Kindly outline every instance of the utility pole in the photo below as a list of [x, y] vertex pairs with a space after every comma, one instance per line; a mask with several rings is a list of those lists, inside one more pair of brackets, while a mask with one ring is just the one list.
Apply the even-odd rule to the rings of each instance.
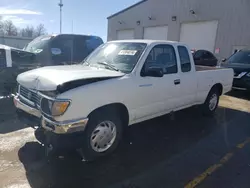
[[62, 0], [60, 0], [60, 3], [58, 4], [60, 8], [60, 35], [62, 31], [62, 9], [63, 5]]

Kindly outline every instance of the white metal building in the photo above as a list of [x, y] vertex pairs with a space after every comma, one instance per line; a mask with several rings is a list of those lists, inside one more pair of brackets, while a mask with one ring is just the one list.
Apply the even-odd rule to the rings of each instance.
[[115, 14], [108, 17], [108, 40], [131, 39], [164, 39], [184, 42], [194, 49], [204, 49], [209, 50], [214, 53], [219, 57], [228, 57], [236, 49], [240, 49], [250, 45], [250, 0], [168, 0], [144, 0]]
[[24, 46], [33, 40], [33, 38], [24, 37], [12, 36], [0, 36], [0, 44], [1, 44], [13, 47], [22, 49]]

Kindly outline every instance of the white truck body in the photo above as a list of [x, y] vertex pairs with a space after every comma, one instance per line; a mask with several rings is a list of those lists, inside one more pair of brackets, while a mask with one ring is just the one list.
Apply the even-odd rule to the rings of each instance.
[[[121, 42], [131, 43], [136, 42], [146, 43], [147, 46], [131, 73], [127, 74], [101, 68], [84, 66], [82, 65], [64, 66], [46, 67], [29, 71], [19, 75], [17, 79], [19, 84], [29, 89], [36, 91], [49, 91], [56, 90], [58, 85], [74, 80], [87, 78], [116, 77], [114, 78], [82, 86], [69, 90], [56, 96], [57, 99], [71, 99], [71, 105], [62, 116], [54, 117], [56, 121], [60, 122], [87, 117], [93, 111], [98, 108], [109, 104], [118, 103], [123, 104], [127, 109], [129, 116], [129, 125], [143, 121], [175, 111], [199, 104], [203, 104], [211, 88], [216, 84], [222, 85], [222, 94], [231, 90], [233, 78], [233, 69], [195, 67], [191, 52], [187, 46], [178, 42], [165, 41], [139, 40], [125, 40]], [[144, 77], [140, 76], [140, 72], [147, 57], [153, 47], [162, 44], [172, 45], [175, 50], [178, 68], [178, 72], [174, 74], [166, 74], [162, 77]], [[191, 62], [191, 71], [185, 73], [181, 72], [180, 61], [177, 48], [179, 45], [184, 46], [188, 49]], [[175, 80], [180, 80], [180, 84], [175, 86]], [[112, 43], [119, 43], [118, 40]]]
[[33, 70], [20, 74], [17, 78], [19, 85], [18, 95], [13, 99], [16, 107], [28, 113], [41, 118], [41, 127], [35, 131], [36, 138], [50, 149], [54, 148], [69, 147], [79, 151], [84, 160], [92, 160], [112, 152], [118, 145], [121, 139], [124, 126], [130, 125], [150, 119], [195, 105], [202, 104], [204, 114], [212, 115], [218, 106], [219, 96], [231, 90], [234, 74], [232, 69], [204, 67], [195, 67], [190, 49], [184, 44], [177, 42], [145, 40], [126, 40], [109, 42], [99, 47], [87, 58], [83, 64], [68, 66], [45, 67]]

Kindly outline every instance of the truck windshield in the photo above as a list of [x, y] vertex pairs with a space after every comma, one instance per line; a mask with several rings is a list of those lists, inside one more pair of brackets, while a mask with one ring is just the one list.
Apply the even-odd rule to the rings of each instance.
[[48, 43], [52, 36], [42, 36], [38, 37], [33, 40], [26, 46], [25, 46], [23, 50], [34, 53], [38, 53], [42, 52], [44, 48]]
[[242, 50], [238, 52], [231, 56], [227, 61], [227, 63], [234, 64], [250, 64], [250, 50]]
[[130, 73], [133, 69], [140, 57], [146, 46], [146, 44], [144, 43], [119, 42], [114, 42], [112, 43], [107, 43], [103, 45], [98, 48], [84, 60], [83, 65], [92, 66], [100, 66], [105, 68], [114, 70], [118, 70], [125, 73]]

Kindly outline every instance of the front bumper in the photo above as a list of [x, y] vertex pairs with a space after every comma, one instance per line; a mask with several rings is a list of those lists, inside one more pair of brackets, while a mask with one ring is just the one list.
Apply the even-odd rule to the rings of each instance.
[[81, 148], [83, 142], [84, 136], [84, 130], [87, 124], [88, 120], [87, 118], [83, 118], [78, 120], [63, 122], [56, 122], [44, 117], [42, 117], [42, 126], [35, 130], [35, 136], [38, 141], [46, 146], [50, 150], [62, 152], [70, 150], [75, 150]]
[[37, 109], [29, 106], [24, 103], [20, 101], [19, 95], [16, 95], [13, 100], [14, 100], [14, 104], [16, 107], [17, 108], [31, 115], [35, 116], [39, 118], [41, 118], [42, 114], [41, 114], [40, 110]]
[[88, 122], [88, 118], [83, 118], [67, 121], [60, 122], [53, 120], [50, 119], [43, 116], [41, 124], [43, 128], [49, 131], [53, 132], [57, 134], [65, 134], [79, 132], [85, 131], [84, 130]]
[[238, 78], [234, 78], [233, 83], [233, 89], [248, 90], [250, 90], [250, 79], [244, 77], [239, 79]]
[[14, 97], [14, 103], [16, 107], [17, 108], [29, 114], [39, 118], [41, 119], [41, 124], [43, 128], [51, 132], [53, 132], [57, 134], [65, 134], [84, 131], [88, 121], [88, 118], [83, 118], [66, 121], [61, 121], [63, 122], [53, 120], [52, 118], [48, 118], [43, 115], [40, 110], [37, 109], [30, 106], [29, 106], [21, 101], [20, 100], [18, 95]]

